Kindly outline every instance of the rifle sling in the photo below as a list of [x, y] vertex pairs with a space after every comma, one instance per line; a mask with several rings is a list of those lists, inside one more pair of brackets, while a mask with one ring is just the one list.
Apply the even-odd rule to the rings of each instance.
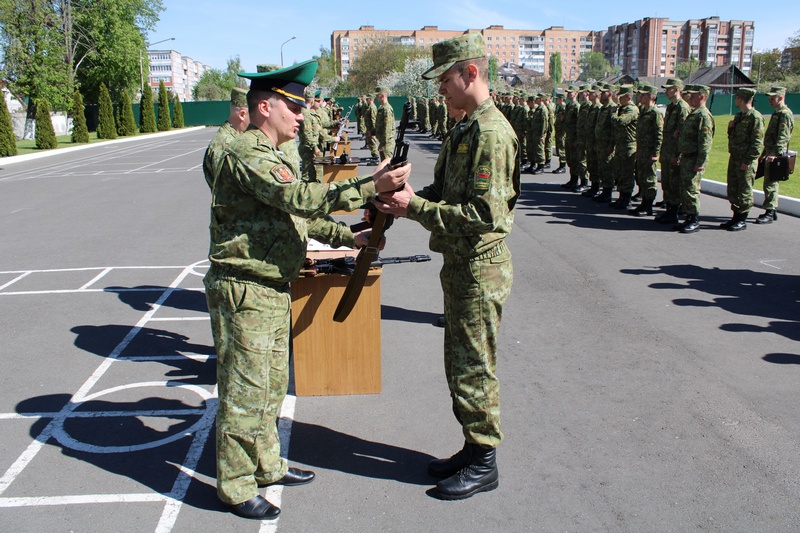
[[379, 245], [386, 228], [387, 214], [378, 211], [374, 223], [367, 246], [363, 247], [360, 251], [356, 259], [355, 267], [337, 307], [334, 314], [334, 321], [339, 322], [345, 321], [354, 307], [359, 297], [362, 290], [372, 263], [377, 257], [379, 253]]

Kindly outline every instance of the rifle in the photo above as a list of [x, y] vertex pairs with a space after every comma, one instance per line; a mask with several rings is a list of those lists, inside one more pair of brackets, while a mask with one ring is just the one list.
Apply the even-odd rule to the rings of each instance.
[[[370, 213], [369, 222], [358, 224], [351, 226], [351, 230], [360, 231], [371, 226], [372, 230], [367, 245], [361, 248], [355, 262], [353, 273], [334, 313], [334, 321], [343, 322], [353, 309], [362, 289], [371, 264], [377, 259], [379, 252], [379, 245], [385, 231], [392, 225], [394, 217], [378, 210], [374, 204], [370, 203], [365, 206]], [[404, 140], [404, 135], [408, 120], [407, 116], [402, 119], [398, 127], [395, 150], [394, 154], [388, 166], [391, 169], [395, 169], [406, 164], [410, 143]]]
[[[311, 277], [321, 274], [337, 274], [352, 275], [356, 265], [356, 258], [349, 256], [344, 257], [314, 260], [307, 258], [303, 269], [301, 269], [301, 274]], [[378, 268], [390, 264], [427, 262], [431, 260], [430, 255], [413, 255], [411, 256], [378, 258], [370, 263], [370, 268]]]
[[[338, 136], [340, 132], [346, 129], [346, 125], [350, 114], [355, 104], [353, 104], [338, 122], [335, 135]], [[338, 146], [338, 141], [333, 143], [332, 149], [332, 153], [335, 153]]]

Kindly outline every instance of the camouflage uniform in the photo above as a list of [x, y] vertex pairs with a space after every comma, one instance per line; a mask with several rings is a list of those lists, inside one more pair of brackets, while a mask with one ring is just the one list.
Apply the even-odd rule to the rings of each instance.
[[433, 184], [419, 191], [408, 206], [408, 218], [417, 221], [431, 231], [430, 249], [443, 255], [444, 262], [440, 275], [444, 296], [445, 326], [445, 371], [451, 394], [453, 411], [461, 425], [467, 442], [493, 449], [501, 442], [499, 388], [496, 372], [498, 334], [503, 304], [509, 295], [513, 276], [511, 256], [504, 242], [513, 223], [513, 208], [520, 191], [518, 144], [512, 128], [488, 97], [472, 114], [450, 131], [435, 166]]
[[680, 166], [672, 161], [678, 158], [678, 137], [682, 126], [691, 111], [690, 106], [679, 96], [676, 102], [672, 102], [667, 106], [664, 119], [663, 140], [660, 152], [661, 182], [663, 193], [663, 199], [668, 209], [676, 209], [681, 204], [680, 175]]
[[688, 115], [681, 128], [678, 140], [678, 149], [680, 153], [681, 199], [681, 207], [687, 215], [696, 217], [699, 213], [700, 203], [700, 184], [704, 171], [695, 171], [696, 166], [706, 168], [712, 145], [714, 130], [714, 122], [710, 112], [706, 106], [703, 105], [695, 109]]
[[614, 164], [616, 175], [616, 184], [621, 195], [631, 195], [634, 188], [635, 157], [636, 151], [636, 122], [638, 118], [638, 109], [634, 104], [630, 103], [626, 105], [618, 107], [616, 114], [612, 116], [612, 123], [614, 139]]
[[605, 195], [603, 201], [610, 199], [610, 193], [614, 186], [614, 178], [615, 174], [613, 166], [614, 148], [614, 143], [612, 117], [616, 115], [616, 106], [609, 96], [609, 101], [599, 109], [595, 126], [595, 147], [597, 171], [600, 174], [601, 186]]
[[346, 226], [320, 218], [334, 210], [354, 210], [375, 196], [371, 177], [350, 179], [332, 184], [306, 183], [295, 178], [298, 174], [297, 162], [278, 150], [262, 131], [252, 126], [229, 145], [212, 193], [209, 256], [211, 267], [204, 281], [217, 359], [217, 375], [219, 398], [216, 428], [217, 442], [217, 486], [220, 499], [231, 506], [246, 501], [258, 495], [257, 485], [277, 481], [287, 473], [287, 463], [281, 456], [276, 419], [287, 390], [291, 300], [288, 283], [297, 279], [305, 257], [307, 236], [335, 245], [354, 245], [353, 235]]
[[557, 104], [555, 108], [554, 126], [555, 128], [555, 154], [559, 159], [559, 164], [562, 165], [566, 162], [566, 153], [565, 149], [566, 141], [566, 127], [565, 123], [566, 115], [566, 106]]
[[579, 157], [578, 150], [578, 121], [580, 106], [577, 102], [567, 102], [566, 106], [564, 124], [566, 134], [565, 137], [565, 149], [567, 164], [570, 170], [571, 181], [576, 182], [579, 176], [582, 176], [585, 170], [583, 167], [583, 159]]
[[377, 108], [373, 102], [369, 102], [367, 105], [365, 115], [365, 132], [369, 133], [366, 143], [372, 157], [378, 158], [379, 154], [378, 147], [378, 141], [376, 137], [376, 128]]
[[[784, 104], [781, 108], [775, 111], [771, 116], [765, 135], [762, 157], [782, 155], [788, 148], [794, 125], [794, 118], [791, 110]], [[779, 181], [764, 177], [763, 189], [764, 193], [764, 209], [769, 210], [775, 210], [778, 204], [779, 186]]]
[[545, 141], [549, 122], [549, 118], [547, 114], [547, 109], [544, 103], [534, 105], [531, 111], [531, 115], [527, 130], [528, 132], [527, 146], [528, 154], [528, 159], [531, 163], [533, 169], [534, 164], [538, 167], [540, 164], [543, 168], [545, 161]]
[[591, 113], [591, 103], [587, 100], [581, 100], [579, 109], [577, 122], [576, 149], [576, 157], [579, 161], [579, 167], [581, 171], [578, 175], [581, 181], [581, 185], [586, 185], [588, 169], [587, 162], [588, 140], [589, 135], [593, 136], [593, 126], [590, 134], [589, 125], [589, 120]]
[[314, 159], [321, 143], [321, 136], [320, 132], [315, 126], [316, 119], [313, 115], [311, 110], [304, 107], [302, 111], [304, 118], [299, 130], [298, 135], [300, 144], [299, 149], [299, 153], [301, 161], [302, 177], [303, 181], [309, 181], [322, 182], [323, 170], [321, 165], [314, 165]]
[[427, 99], [423, 97], [419, 97], [417, 101], [417, 119], [419, 127], [419, 132], [425, 132], [430, 130], [429, 116], [427, 103]]
[[548, 124], [547, 133], [545, 141], [545, 160], [547, 167], [545, 168], [549, 168], [550, 160], [552, 156], [553, 142], [555, 133], [556, 111], [556, 104], [551, 101], [545, 103], [548, 111]]
[[[751, 108], [746, 112], [739, 111], [729, 125], [728, 130], [728, 150], [730, 155], [727, 172], [727, 196], [733, 212], [740, 215], [746, 215], [753, 206], [753, 193], [752, 189], [758, 162], [758, 158], [763, 148], [764, 132], [764, 123], [762, 115], [755, 108]], [[746, 169], [742, 170], [742, 165], [747, 165]]]
[[203, 170], [205, 179], [209, 187], [213, 189], [213, 184], [218, 173], [222, 162], [227, 145], [239, 134], [229, 121], [226, 121], [219, 129], [210, 142], [205, 153], [203, 163]]
[[381, 105], [376, 114], [375, 127], [376, 135], [379, 145], [378, 147], [379, 157], [382, 160], [393, 155], [395, 147], [395, 137], [396, 131], [394, 110], [387, 100], [385, 104]]
[[651, 207], [657, 195], [657, 189], [656, 160], [652, 159], [658, 157], [662, 142], [664, 118], [654, 103], [649, 107], [643, 107], [636, 124], [636, 162], [637, 168], [636, 179], [638, 187], [642, 194], [642, 205]]
[[586, 152], [586, 165], [592, 187], [586, 194], [594, 196], [601, 184], [601, 177], [598, 170], [598, 162], [595, 144], [595, 129], [601, 105], [597, 101], [588, 103], [588, 114], [584, 126], [585, 130], [584, 137], [584, 144]]

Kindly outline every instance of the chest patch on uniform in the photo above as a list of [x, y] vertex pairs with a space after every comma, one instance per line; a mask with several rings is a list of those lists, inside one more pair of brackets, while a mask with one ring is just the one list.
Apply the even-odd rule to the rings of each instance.
[[469, 149], [468, 144], [463, 143], [458, 145], [457, 149], [457, 153], [460, 154], [468, 153]]
[[490, 184], [491, 172], [489, 166], [482, 166], [477, 169], [474, 181], [474, 190], [487, 190], [490, 188]]
[[271, 173], [279, 183], [289, 183], [294, 182], [295, 178], [290, 169], [285, 165], [279, 165], [272, 168]]

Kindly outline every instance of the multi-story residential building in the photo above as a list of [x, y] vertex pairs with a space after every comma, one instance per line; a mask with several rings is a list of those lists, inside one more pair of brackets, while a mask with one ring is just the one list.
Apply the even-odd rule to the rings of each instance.
[[210, 68], [202, 63], [185, 56], [174, 50], [148, 50], [150, 69], [148, 79], [149, 85], [153, 88], [158, 88], [159, 82], [163, 80], [165, 85], [168, 90], [178, 95], [181, 101], [191, 101], [193, 89], [204, 72]]
[[441, 30], [436, 26], [425, 26], [419, 30], [377, 30], [372, 26], [362, 26], [357, 30], [334, 30], [331, 39], [331, 50], [340, 67], [339, 75], [346, 77], [349, 70], [360, 53], [376, 42], [387, 39], [403, 44], [427, 48], [438, 42], [470, 32], [478, 32], [484, 36], [488, 54], [497, 58], [500, 64], [511, 63], [542, 73], [549, 78], [549, 70], [550, 54], [560, 51], [562, 60], [562, 73], [566, 79], [571, 71], [576, 79], [579, 73], [579, 61], [581, 53], [593, 50], [594, 32], [579, 30], [566, 30], [558, 25], [544, 30], [520, 30], [506, 29], [500, 25], [494, 25], [482, 30], [471, 29], [466, 31]]
[[684, 21], [672, 21], [667, 18], [645, 18], [634, 22], [611, 26], [602, 35], [601, 51], [615, 68], [634, 77], [659, 76], [674, 76], [677, 64], [694, 59], [709, 66], [717, 66], [733, 64], [746, 73], [750, 73], [753, 48], [754, 22], [740, 20], [722, 21], [717, 17]]

